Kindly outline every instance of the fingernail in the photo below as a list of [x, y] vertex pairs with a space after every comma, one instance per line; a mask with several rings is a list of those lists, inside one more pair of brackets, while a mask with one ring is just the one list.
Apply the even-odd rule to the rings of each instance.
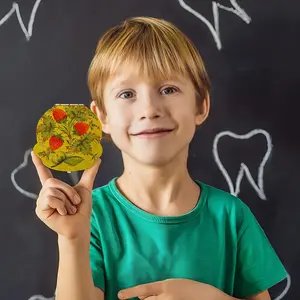
[[79, 204], [81, 201], [80, 197], [77, 195], [75, 195], [74, 198], [74, 202], [75, 204]]
[[72, 214], [73, 212], [73, 214], [76, 213], [77, 210], [75, 206], [71, 206], [70, 209]]

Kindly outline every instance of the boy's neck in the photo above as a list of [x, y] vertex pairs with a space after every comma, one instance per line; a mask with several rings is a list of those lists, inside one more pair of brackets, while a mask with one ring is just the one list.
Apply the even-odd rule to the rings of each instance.
[[188, 172], [187, 167], [187, 155], [182, 155], [165, 166], [159, 167], [153, 167], [142, 165], [132, 161], [128, 158], [123, 157], [124, 161], [124, 172], [117, 181], [118, 187], [127, 199], [140, 208], [150, 213], [158, 215], [171, 216], [181, 215], [189, 212], [195, 207], [199, 199], [200, 189], [198, 185], [193, 181]]

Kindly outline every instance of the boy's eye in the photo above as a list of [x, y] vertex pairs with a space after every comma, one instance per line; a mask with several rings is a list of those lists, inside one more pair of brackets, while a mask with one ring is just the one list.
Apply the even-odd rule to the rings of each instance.
[[173, 87], [168, 87], [164, 89], [163, 88], [162, 93], [165, 95], [171, 94], [177, 91], [177, 89]]
[[123, 99], [128, 99], [132, 98], [133, 94], [133, 93], [129, 91], [124, 91], [126, 92], [123, 92], [118, 96]]
[[[133, 92], [129, 91], [125, 91], [121, 93], [120, 93], [118, 97], [119, 97], [123, 99], [129, 99], [133, 98], [134, 95]], [[160, 92], [164, 95], [172, 94], [178, 90], [174, 87], [168, 87], [164, 89]]]

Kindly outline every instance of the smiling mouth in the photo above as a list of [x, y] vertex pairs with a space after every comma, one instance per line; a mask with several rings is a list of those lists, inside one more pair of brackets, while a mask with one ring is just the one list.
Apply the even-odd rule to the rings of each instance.
[[139, 133], [133, 134], [131, 135], [136, 136], [143, 137], [147, 137], [162, 136], [167, 134], [173, 131], [175, 129], [168, 129], [159, 128], [155, 129], [152, 129], [143, 131]]

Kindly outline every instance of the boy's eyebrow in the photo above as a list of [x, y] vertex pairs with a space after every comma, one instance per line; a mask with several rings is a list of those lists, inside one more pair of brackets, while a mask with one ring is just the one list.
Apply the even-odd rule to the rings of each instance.
[[[122, 86], [125, 85], [132, 83], [130, 80], [126, 79], [125, 80], [117, 81], [116, 82], [112, 84], [112, 89], [111, 87], [110, 92], [112, 92]], [[164, 82], [176, 82], [180, 83], [184, 85], [185, 83], [184, 81], [179, 78], [171, 78], [167, 80], [164, 80]]]
[[112, 84], [112, 87], [110, 91], [112, 92], [113, 91], [121, 86], [129, 84], [131, 82], [128, 80], [123, 80], [119, 82], [118, 81]]

